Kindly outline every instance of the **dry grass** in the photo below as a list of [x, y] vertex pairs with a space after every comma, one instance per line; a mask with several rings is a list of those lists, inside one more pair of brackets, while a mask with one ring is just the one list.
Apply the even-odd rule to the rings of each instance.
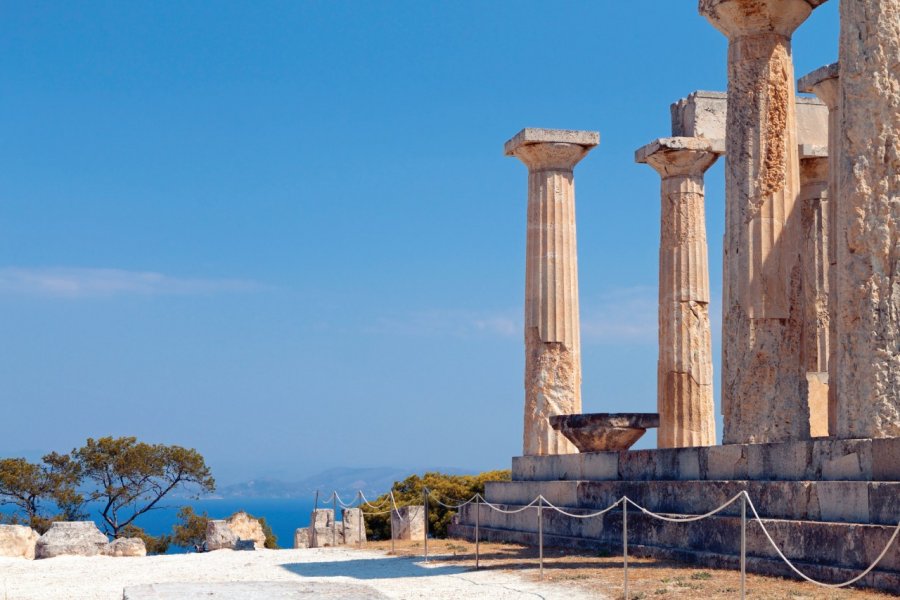
[[[631, 600], [644, 600], [672, 598], [714, 600], [731, 600], [739, 596], [740, 574], [736, 571], [702, 568], [675, 562], [629, 557], [629, 584]], [[623, 571], [621, 557], [549, 548], [545, 550], [544, 579], [601, 591], [616, 598], [622, 598]], [[805, 582], [774, 577], [747, 574], [747, 598], [755, 600], [876, 600], [896, 597], [882, 593], [855, 589], [830, 591]], [[480, 569], [521, 570], [526, 577], [538, 578], [537, 549], [511, 544], [482, 543], [480, 547]], [[474, 569], [474, 544], [460, 540], [428, 540], [429, 557]], [[423, 542], [399, 542], [395, 543], [395, 556], [422, 556]], [[369, 542], [365, 549], [391, 550], [391, 542]]]

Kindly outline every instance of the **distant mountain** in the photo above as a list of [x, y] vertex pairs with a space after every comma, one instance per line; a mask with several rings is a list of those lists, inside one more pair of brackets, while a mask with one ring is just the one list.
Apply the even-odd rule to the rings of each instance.
[[[307, 478], [295, 481], [287, 481], [271, 478], [262, 478], [221, 486], [216, 490], [216, 496], [224, 498], [289, 498], [312, 497], [318, 489], [321, 497], [328, 497], [334, 489], [347, 502], [351, 501], [359, 489], [370, 499], [388, 491], [395, 482], [403, 480], [413, 474], [421, 474], [425, 471], [406, 468], [375, 467], [373, 468], [332, 468]], [[464, 474], [470, 472], [461, 469], [453, 468], [433, 469], [450, 474]]]

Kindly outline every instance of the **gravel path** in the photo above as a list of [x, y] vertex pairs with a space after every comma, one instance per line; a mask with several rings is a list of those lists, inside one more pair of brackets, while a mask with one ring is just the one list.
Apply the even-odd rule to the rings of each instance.
[[603, 599], [608, 597], [599, 593], [589, 593], [571, 586], [528, 581], [515, 572], [490, 570], [470, 571], [434, 560], [426, 564], [417, 558], [392, 557], [379, 552], [327, 548], [304, 550], [261, 550], [253, 552], [218, 551], [204, 554], [186, 554], [137, 558], [85, 557], [63, 557], [32, 561], [0, 557], [0, 600], [122, 600], [124, 588], [152, 583], [293, 582], [302, 588], [304, 583], [326, 582], [349, 584], [345, 597], [354, 597], [353, 590], [362, 585], [389, 598], [434, 600], [464, 598], [489, 598], [503, 600], [532, 598], [578, 600], [585, 598]]

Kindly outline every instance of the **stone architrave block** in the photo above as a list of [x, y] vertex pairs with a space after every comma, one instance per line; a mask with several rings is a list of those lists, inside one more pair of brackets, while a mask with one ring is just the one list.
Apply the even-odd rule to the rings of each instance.
[[[707, 91], [696, 91], [671, 105], [672, 136], [697, 137], [715, 140], [714, 150], [724, 153], [725, 130], [727, 117], [727, 94], [723, 92]], [[797, 134], [798, 144], [828, 147], [828, 107], [817, 99], [798, 95], [796, 100]]]
[[309, 547], [314, 548], [330, 547], [344, 544], [344, 536], [343, 527], [336, 525], [334, 512], [333, 509], [315, 509], [311, 516], [309, 530]]
[[211, 551], [223, 549], [234, 549], [235, 545], [239, 541], [239, 537], [231, 530], [226, 520], [210, 520], [207, 522], [206, 541], [207, 548]]
[[36, 543], [40, 536], [37, 532], [29, 527], [21, 525], [0, 525], [0, 557], [20, 557], [31, 560], [35, 559], [35, 549]]
[[142, 539], [138, 538], [117, 538], [105, 546], [101, 551], [102, 555], [114, 557], [142, 557], [147, 555], [146, 545]]
[[102, 533], [93, 521], [78, 521], [74, 522], [56, 522], [51, 525], [50, 529], [36, 541], [35, 557], [39, 559], [68, 555], [79, 556], [97, 556], [109, 542], [107, 536]]
[[400, 507], [395, 511], [391, 512], [393, 538], [396, 540], [423, 540], [425, 535], [425, 511], [423, 505], [409, 505], [411, 506]]

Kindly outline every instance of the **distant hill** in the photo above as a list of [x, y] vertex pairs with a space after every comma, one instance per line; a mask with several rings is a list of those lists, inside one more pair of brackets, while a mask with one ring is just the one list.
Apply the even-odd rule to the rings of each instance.
[[[359, 489], [370, 499], [389, 490], [395, 482], [400, 481], [415, 473], [421, 474], [425, 471], [406, 468], [376, 467], [373, 468], [332, 468], [307, 478], [295, 481], [288, 481], [272, 478], [262, 478], [221, 486], [216, 490], [216, 496], [224, 498], [289, 498], [312, 497], [318, 489], [321, 497], [328, 497], [333, 489], [346, 501], [350, 502]], [[472, 472], [455, 468], [428, 469], [450, 474], [463, 474]]]

